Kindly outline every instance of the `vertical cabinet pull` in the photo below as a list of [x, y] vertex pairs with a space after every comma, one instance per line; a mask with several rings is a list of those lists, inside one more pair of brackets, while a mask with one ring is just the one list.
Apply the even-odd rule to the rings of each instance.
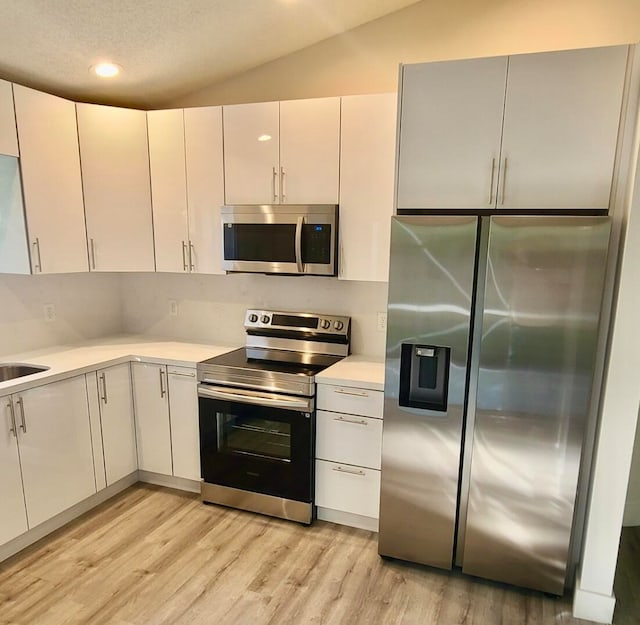
[[494, 204], [493, 203], [493, 194], [495, 175], [495, 169], [496, 161], [495, 157], [493, 158], [492, 159], [491, 165], [490, 182], [490, 191], [488, 203], [490, 205]]
[[93, 238], [90, 238], [90, 251], [91, 263], [91, 267], [94, 271], [96, 269], [95, 250], [95, 243]]
[[501, 196], [500, 203], [502, 205], [504, 205], [505, 201], [506, 177], [507, 173], [507, 166], [508, 160], [505, 156], [504, 163], [502, 174]]
[[182, 251], [183, 267], [183, 271], [188, 271], [187, 256], [187, 245], [185, 241], [182, 241]]
[[39, 239], [40, 238], [36, 237], [34, 243], [33, 242], [34, 251], [37, 255], [37, 264], [34, 263], [34, 270], [36, 270], [41, 273], [42, 271], [41, 255]]
[[195, 248], [192, 242], [190, 240], [189, 243], [189, 268], [191, 272], [195, 272]]
[[17, 429], [15, 417], [15, 413], [13, 403], [10, 399], [7, 404], [8, 409], [9, 408], [11, 420], [10, 432], [16, 439], [17, 437]]
[[277, 170], [275, 166], [273, 166], [272, 171], [272, 189], [273, 201], [276, 202], [278, 198], [278, 191], [277, 180], [278, 174]]
[[17, 403], [20, 409], [21, 423], [20, 427], [26, 435], [27, 431], [26, 422], [23, 401], [22, 397], [18, 397], [17, 401]]
[[166, 391], [164, 380], [164, 368], [160, 368], [159, 370], [160, 386], [160, 394], [161, 398], [164, 398]]
[[280, 170], [280, 193], [281, 203], [285, 202], [286, 195], [285, 180], [285, 171], [283, 167], [281, 165]]
[[102, 383], [102, 396], [101, 398], [106, 405], [108, 402], [107, 390], [106, 379], [106, 375], [104, 372], [100, 374], [100, 379]]

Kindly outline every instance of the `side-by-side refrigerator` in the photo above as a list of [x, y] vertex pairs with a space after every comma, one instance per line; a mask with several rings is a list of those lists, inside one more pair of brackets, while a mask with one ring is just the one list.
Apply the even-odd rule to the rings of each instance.
[[392, 219], [379, 536], [379, 554], [443, 568], [459, 565], [469, 574], [558, 594], [564, 591], [584, 435], [589, 415], [610, 226], [608, 217], [540, 216], [399, 216]]

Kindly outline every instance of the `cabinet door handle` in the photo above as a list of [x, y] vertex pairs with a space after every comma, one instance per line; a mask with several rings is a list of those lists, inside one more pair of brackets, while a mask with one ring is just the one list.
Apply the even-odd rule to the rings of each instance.
[[365, 476], [366, 474], [363, 470], [348, 469], [342, 466], [338, 466], [333, 468], [334, 471], [339, 472], [346, 473], [359, 476]]
[[363, 398], [369, 397], [369, 394], [365, 392], [349, 391], [348, 391], [341, 389], [335, 389], [334, 392], [338, 394], [340, 394], [359, 397], [365, 397]]
[[335, 421], [337, 421], [354, 424], [362, 425], [367, 426], [368, 424], [367, 420], [361, 419], [351, 419], [341, 416], [339, 416], [334, 418]]
[[495, 176], [495, 169], [496, 161], [495, 157], [493, 158], [492, 159], [491, 167], [490, 182], [490, 191], [488, 203], [490, 205], [494, 204], [493, 203], [493, 192]]
[[272, 171], [272, 187], [273, 201], [276, 202], [278, 198], [277, 189], [277, 177], [278, 175], [277, 170], [275, 166], [273, 166]]
[[90, 252], [92, 269], [94, 270], [96, 269], [95, 248], [95, 243], [93, 238], [90, 238]]
[[160, 392], [161, 398], [165, 398], [164, 397], [166, 393], [166, 390], [164, 382], [164, 368], [161, 367], [159, 370], [160, 386]]
[[21, 428], [26, 435], [27, 431], [25, 415], [25, 414], [22, 397], [18, 397], [17, 402], [16, 402], [18, 405], [20, 409], [21, 421]]
[[285, 177], [285, 171], [283, 167], [281, 165], [280, 170], [280, 192], [281, 202], [284, 203], [286, 198]]
[[15, 417], [15, 413], [13, 403], [10, 399], [7, 404], [7, 408], [8, 407], [10, 412], [11, 422], [10, 432], [16, 439], [17, 437], [17, 429]]
[[183, 271], [188, 271], [188, 266], [186, 257], [187, 253], [187, 245], [185, 241], [182, 241], [182, 249], [183, 267]]
[[34, 270], [36, 270], [41, 273], [42, 271], [41, 255], [39, 239], [37, 236], [33, 244], [34, 250], [37, 254], [37, 258], [38, 260], [37, 264], [34, 264]]
[[505, 156], [504, 163], [502, 174], [502, 182], [501, 195], [500, 204], [504, 206], [505, 200], [506, 181], [507, 167], [508, 160]]
[[189, 243], [189, 268], [191, 272], [195, 272], [195, 248], [192, 242], [190, 240]]
[[102, 383], [102, 396], [101, 398], [106, 405], [108, 402], [107, 389], [106, 380], [106, 376], [105, 372], [100, 374], [100, 379]]

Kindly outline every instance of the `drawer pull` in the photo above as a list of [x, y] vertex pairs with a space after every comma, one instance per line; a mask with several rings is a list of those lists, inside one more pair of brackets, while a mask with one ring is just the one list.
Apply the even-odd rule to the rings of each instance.
[[341, 466], [337, 466], [332, 469], [334, 471], [360, 476], [366, 476], [365, 472], [361, 470], [348, 469]]
[[368, 423], [366, 420], [362, 419], [351, 419], [340, 416], [334, 418], [335, 421], [337, 421], [354, 424], [363, 425], [367, 427]]
[[335, 393], [340, 394], [353, 396], [362, 397], [369, 397], [369, 394], [365, 392], [360, 392], [348, 391], [341, 389], [335, 389]]

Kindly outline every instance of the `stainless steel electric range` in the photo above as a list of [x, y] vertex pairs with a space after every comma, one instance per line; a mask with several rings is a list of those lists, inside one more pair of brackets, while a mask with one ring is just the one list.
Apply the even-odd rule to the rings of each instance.
[[198, 382], [201, 469], [202, 475], [201, 493], [203, 501], [225, 505], [310, 524], [314, 517], [315, 379], [317, 373], [348, 355], [350, 346], [350, 317], [308, 313], [248, 310], [245, 317], [246, 346], [197, 364]]

